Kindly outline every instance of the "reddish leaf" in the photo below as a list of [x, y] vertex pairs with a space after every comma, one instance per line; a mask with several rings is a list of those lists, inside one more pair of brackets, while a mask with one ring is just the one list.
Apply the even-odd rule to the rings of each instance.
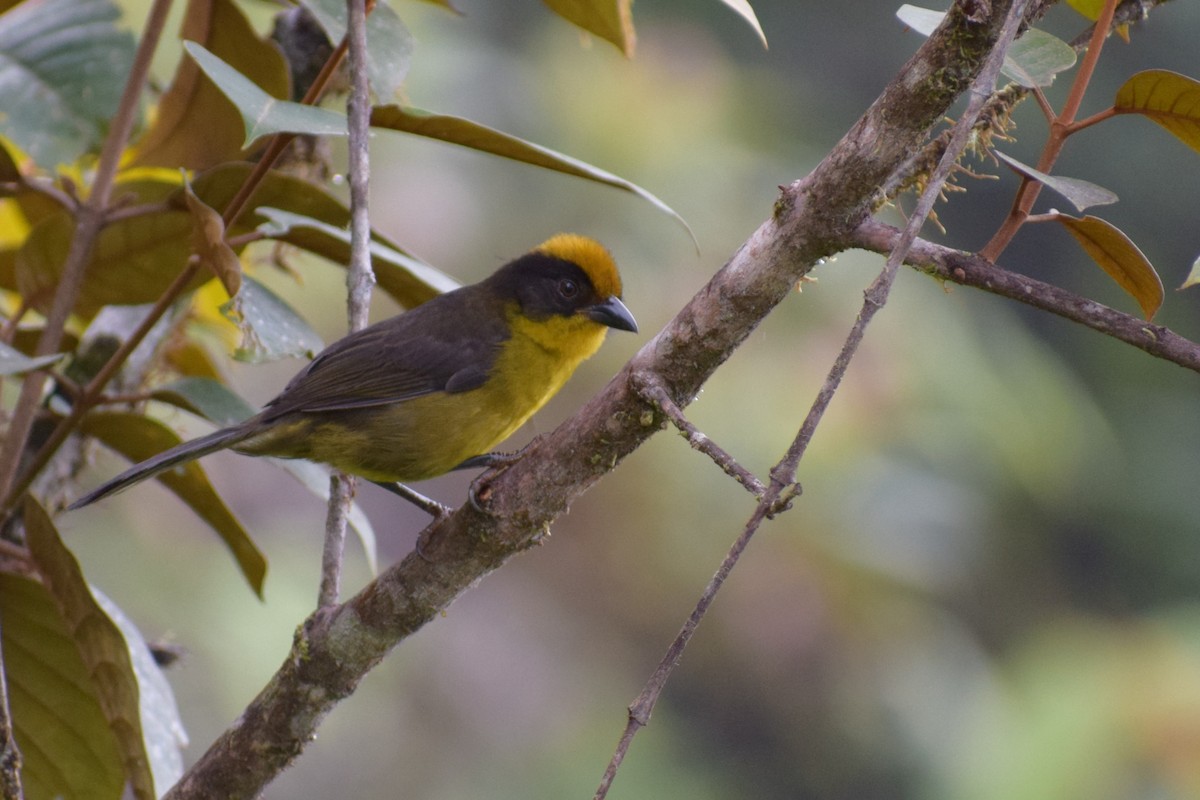
[[[240, 116], [236, 108], [204, 75], [192, 59], [183, 57], [170, 86], [160, 101], [155, 121], [135, 149], [133, 165], [179, 167], [202, 169], [243, 157]], [[190, 0], [180, 34], [182, 39], [201, 43], [274, 97], [289, 97], [289, 78], [283, 57], [273, 44], [258, 37], [246, 19], [231, 0]]]

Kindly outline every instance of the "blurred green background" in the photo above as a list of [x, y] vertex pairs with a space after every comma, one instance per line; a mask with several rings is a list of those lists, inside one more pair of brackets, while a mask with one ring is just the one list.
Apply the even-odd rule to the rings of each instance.
[[[612, 798], [1158, 799], [1200, 797], [1200, 504], [1197, 376], [1080, 328], [1000, 299], [902, 272], [799, 472], [805, 496], [757, 536], [707, 618], [615, 783]], [[922, 41], [894, 19], [895, 2], [754, 2], [771, 49], [721, 3], [678, 0], [637, 3], [638, 57], [628, 62], [606, 43], [587, 40], [536, 2], [456, 0], [461, 18], [416, 1], [397, 5], [419, 41], [406, 91], [412, 104], [475, 119], [581, 158], [643, 185], [681, 213], [698, 233], [702, 255], [670, 220], [623, 193], [421, 140], [380, 133], [372, 146], [372, 215], [377, 228], [466, 283], [558, 230], [599, 237], [617, 256], [642, 334], [617, 334], [513, 443], [556, 426], [649, 339], [770, 213], [779, 185], [803, 176], [855, 120]], [[266, 795], [293, 798], [590, 798], [635, 697], [753, 508], [750, 498], [675, 435], [663, 432], [575, 504], [543, 546], [509, 563], [400, 648], [323, 725], [318, 739]], [[126, 610], [148, 636], [182, 645], [188, 654], [170, 673], [197, 756], [254, 695], [286, 654], [294, 629], [315, 604], [324, 508], [281, 472], [258, 461], [220, 453], [204, 464], [271, 559], [265, 603], [256, 600], [208, 529], [162, 488], [148, 485], [59, 523], [92, 581]], [[764, 475], [793, 437], [882, 259], [849, 252], [815, 270], [818, 280], [787, 300], [706, 387], [687, 414], [748, 467]], [[1098, 212], [1137, 241], [1171, 287], [1179, 285], [1200, 249], [1198, 156], [1145, 119], [1121, 118], [1072, 138], [1058, 171], [1108, 186], [1123, 200]], [[1196, 73], [1197, 4], [1169, 3], [1133, 34], [1132, 45], [1111, 41], [1083, 113], [1099, 111], [1131, 72], [1154, 67]], [[1057, 229], [1024, 229], [1001, 263], [1136, 314], [1136, 306]], [[949, 233], [930, 237], [968, 250], [982, 246], [1007, 210], [1017, 179], [986, 163], [998, 181], [970, 181], [938, 211]], [[328, 341], [345, 330], [341, 271], [311, 262], [300, 286], [266, 268], [260, 274], [316, 321]], [[362, 492], [386, 564], [408, 553], [424, 519], [373, 487]], [[1170, 292], [1156, 322], [1200, 338], [1200, 295]], [[1020, 108], [1009, 154], [1033, 164], [1046, 124], [1032, 102]], [[237, 369], [251, 400], [268, 400], [298, 364]], [[420, 488], [457, 505], [471, 476], [455, 475]], [[1083, 20], [1061, 7], [1042, 26], [1068, 39], [1084, 29]], [[348, 589], [368, 580], [360, 549], [350, 546]], [[140, 28], [144, 7], [129, 4], [130, 26]], [[1068, 88], [1061, 77], [1049, 94], [1060, 103]], [[94, 480], [119, 466], [102, 459]]]

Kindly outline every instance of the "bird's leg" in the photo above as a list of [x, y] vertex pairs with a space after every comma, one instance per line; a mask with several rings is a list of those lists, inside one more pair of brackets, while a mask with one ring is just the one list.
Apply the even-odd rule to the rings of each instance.
[[415, 551], [420, 558], [429, 563], [434, 562], [424, 551], [428, 541], [425, 537], [427, 532], [438, 522], [448, 517], [451, 512], [450, 508], [422, 494], [399, 482], [372, 481], [377, 485], [406, 500], [432, 516], [435, 520], [418, 537], [415, 547]]
[[399, 482], [372, 481], [377, 485], [402, 498], [439, 520], [451, 514], [451, 509], [435, 500], [424, 495]]
[[495, 452], [472, 457], [467, 459], [454, 467], [452, 471], [482, 467], [494, 468], [507, 466], [516, 461], [524, 452], [525, 447], [518, 451], [509, 453]]

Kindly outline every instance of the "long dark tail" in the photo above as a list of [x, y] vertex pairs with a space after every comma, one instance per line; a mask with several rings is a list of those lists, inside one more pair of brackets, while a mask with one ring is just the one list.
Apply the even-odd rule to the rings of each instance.
[[245, 426], [236, 426], [219, 430], [205, 436], [182, 443], [135, 465], [74, 502], [68, 510], [78, 509], [178, 465], [228, 447], [252, 435], [253, 431]]

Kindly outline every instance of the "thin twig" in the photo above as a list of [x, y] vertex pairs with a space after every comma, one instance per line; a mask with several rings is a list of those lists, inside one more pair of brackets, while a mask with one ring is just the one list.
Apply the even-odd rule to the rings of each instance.
[[[262, 156], [255, 164], [250, 174], [226, 207], [223, 213], [223, 218], [227, 229], [233, 225], [243, 212], [253, 194], [279, 158], [296, 137], [290, 133], [279, 133], [272, 138]], [[315, 105], [320, 99], [327, 87], [334, 73], [340, 66], [347, 53], [347, 43], [344, 38], [330, 55], [317, 77], [309, 87], [301, 103], [305, 105]]]
[[170, 205], [163, 202], [155, 202], [132, 205], [116, 208], [110, 208], [105, 217], [105, 225], [142, 216], [157, 214], [171, 210]]
[[[1062, 151], [1068, 136], [1073, 132], [1072, 127], [1084, 96], [1093, 76], [1104, 43], [1111, 29], [1118, 0], [1108, 0], [1095, 24], [1089, 44], [1061, 112], [1052, 118], [1048, 136], [1037, 164], [1037, 170], [1049, 174]], [[980, 255], [992, 262], [996, 260], [1026, 221], [1042, 187], [1042, 183], [1023, 176], [1009, 213], [989, 242], [980, 251]]]
[[[1019, 103], [1034, 92], [1013, 82], [993, 94], [981, 121], [976, 128], [982, 142], [987, 142], [991, 137], [1006, 138], [1001, 122], [1008, 119]], [[940, 158], [945, 146], [944, 134], [927, 143], [909, 159], [909, 163], [890, 178], [880, 195], [892, 201], [898, 193], [918, 183], [922, 177]], [[1124, 0], [1118, 6], [1109, 29], [1139, 22], [1154, 8], [1170, 0]], [[1069, 43], [1076, 52], [1082, 52], [1094, 36], [1097, 26], [1093, 24]], [[1058, 0], [1038, 0], [1029, 7], [1026, 17], [1032, 22], [1042, 15]], [[1111, 108], [1107, 111], [1071, 125], [1070, 132], [1074, 133], [1111, 115]], [[1036, 99], [1044, 115], [1052, 124], [1055, 113], [1042, 93], [1038, 91]]]
[[866, 326], [886, 302], [899, 267], [933, 207], [962, 150], [966, 147], [974, 124], [990, 94], [1006, 53], [1018, 30], [1027, 0], [1015, 0], [992, 51], [971, 87], [969, 105], [954, 126], [947, 149], [925, 188], [904, 231], [881, 272], [864, 294], [864, 302], [857, 319], [802, 425], [782, 460], [771, 471], [771, 482], [743, 530], [733, 544], [690, 615], [636, 700], [630, 705], [627, 724], [593, 799], [604, 800], [636, 732], [646, 725], [665, 684], [718, 592], [763, 521], [787, 506], [800, 490], [795, 480], [799, 464], [865, 333]]
[[356, 492], [356, 481], [354, 477], [336, 470], [330, 475], [329, 496], [327, 506], [322, 554], [322, 565], [318, 596], [318, 608], [333, 607], [340, 599], [342, 566], [347, 528], [348, 510]]
[[[4, 800], [23, 800], [24, 795], [20, 777], [22, 758], [15, 739], [13, 723], [8, 700], [8, 689], [4, 670], [0, 669], [0, 793]], [[0, 664], [4, 655], [0, 652]]]
[[662, 411], [688, 442], [692, 448], [706, 455], [729, 476], [733, 478], [758, 499], [764, 495], [766, 487], [755, 475], [740, 465], [734, 457], [714, 442], [689, 421], [675, 402], [671, 399], [660, 381], [651, 375], [638, 373], [633, 379], [634, 387], [642, 397]]
[[[351, 253], [347, 278], [348, 288], [347, 307], [349, 328], [352, 332], [366, 328], [374, 279], [370, 259], [370, 226], [368, 202], [370, 102], [367, 63], [366, 21], [368, 0], [347, 0], [348, 20], [346, 39], [348, 43], [351, 89], [347, 105], [349, 126], [348, 171], [350, 190], [350, 213]], [[339, 601], [342, 566], [349, 508], [355, 491], [355, 478], [343, 473], [331, 475], [318, 603], [319, 608], [333, 606]]]
[[[942, 280], [974, 288], [1016, 301], [1080, 324], [1100, 333], [1131, 345], [1153, 356], [1200, 373], [1200, 344], [1186, 338], [1163, 326], [1151, 323], [1140, 317], [1122, 312], [1057, 286], [994, 265], [978, 256], [919, 239], [910, 251], [907, 261], [913, 266]], [[854, 239], [855, 246], [877, 252], [890, 252], [901, 233], [898, 229], [871, 219], [860, 227]]]
[[31, 309], [27, 297], [21, 296], [19, 304], [10, 317], [8, 317], [0, 328], [0, 341], [11, 345], [15, 339], [16, 334], [18, 330], [20, 322]]
[[1081, 120], [1077, 120], [1069, 125], [1068, 129], [1071, 134], [1077, 133], [1087, 128], [1104, 121], [1117, 115], [1117, 111], [1115, 107], [1110, 107]]
[[115, 352], [88, 383], [73, 404], [70, 411], [55, 427], [51, 434], [37, 451], [0, 507], [4, 510], [10, 509], [32, 483], [75, 428], [80, 420], [102, 397], [104, 387], [116, 374], [129, 356], [144, 339], [190, 281], [193, 274], [193, 269], [185, 269], [177, 277], [156, 303], [152, 309], [139, 323], [132, 334], [122, 342]]
[[60, 188], [51, 179], [34, 177], [23, 177], [18, 184], [14, 185], [13, 189], [24, 189], [40, 193], [65, 209], [73, 212], [77, 210], [80, 204], [76, 197]]

